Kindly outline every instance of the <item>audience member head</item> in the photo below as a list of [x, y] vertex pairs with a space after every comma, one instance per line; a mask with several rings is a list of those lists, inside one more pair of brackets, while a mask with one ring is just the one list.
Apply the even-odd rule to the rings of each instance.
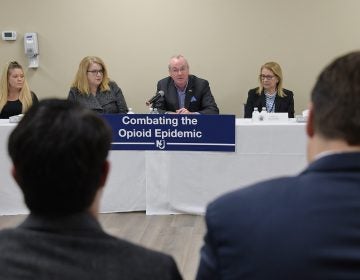
[[[22, 104], [23, 112], [26, 112], [32, 104], [32, 99], [30, 89], [26, 80], [24, 72], [22, 67], [19, 63], [15, 61], [11, 61], [6, 64], [3, 69], [1, 78], [0, 83], [0, 112], [8, 100], [8, 98], [10, 93], [15, 93], [15, 95], [18, 95], [18, 98]], [[12, 96], [12, 98], [17, 97], [17, 96]]]
[[263, 90], [266, 92], [272, 93], [276, 91], [278, 95], [282, 97], [286, 95], [283, 91], [283, 77], [281, 68], [279, 64], [275, 62], [268, 62], [263, 65], [262, 65], [260, 69], [259, 80], [259, 84], [260, 84], [258, 92], [260, 95]]
[[81, 105], [64, 100], [54, 99], [46, 99], [31, 107], [9, 137], [8, 151], [13, 163], [13, 175], [24, 195], [25, 202], [31, 212], [43, 215], [60, 216], [84, 211], [90, 208], [98, 192], [105, 183], [109, 166], [107, 158], [112, 136], [111, 129], [98, 114], [82, 107]]
[[[340, 143], [342, 143], [350, 149], [355, 148], [359, 148], [360, 144], [360, 51], [356, 51], [340, 57], [336, 59], [331, 63], [321, 72], [311, 93], [311, 100], [307, 130], [310, 141], [316, 136], [322, 140], [322, 143], [337, 143], [338, 149], [342, 148]], [[310, 161], [312, 157], [310, 154]]]
[[350, 145], [360, 145], [360, 50], [337, 58], [322, 71], [312, 91], [311, 98], [313, 113], [313, 120], [314, 132], [319, 134], [323, 137], [329, 139], [341, 139], [346, 141]]
[[176, 56], [171, 57], [168, 67], [169, 71], [169, 74], [178, 88], [183, 90], [186, 86], [188, 81], [189, 73], [189, 65], [187, 61], [184, 56], [180, 55], [176, 55]]
[[84, 94], [88, 94], [94, 89], [98, 88], [102, 91], [106, 91], [110, 90], [108, 72], [105, 64], [101, 58], [94, 56], [87, 56], [81, 60], [76, 76], [71, 86], [77, 88], [80, 92]]

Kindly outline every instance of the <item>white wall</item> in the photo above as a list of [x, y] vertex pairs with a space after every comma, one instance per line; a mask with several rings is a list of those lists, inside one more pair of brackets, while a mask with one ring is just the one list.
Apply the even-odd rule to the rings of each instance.
[[334, 58], [351, 50], [359, 49], [360, 0], [305, 0], [301, 1], [285, 0], [184, 0], [180, 1], [168, 0], [33, 0], [29, 1], [17, 0], [1, 0], [0, 13], [0, 31], [13, 30], [18, 31], [18, 40], [14, 42], [0, 41], [0, 66], [10, 60], [16, 60], [26, 66], [28, 61], [23, 52], [23, 36], [25, 32], [38, 32], [40, 53], [40, 69], [27, 69], [27, 75], [31, 88], [41, 98], [56, 96], [65, 98], [80, 61], [86, 55], [96, 55], [102, 57], [109, 68], [111, 78], [115, 80], [123, 90], [128, 105], [138, 113], [147, 113], [144, 101], [155, 93], [156, 82], [167, 74], [167, 64], [170, 56], [180, 53], [188, 57], [191, 72], [209, 80], [214, 95], [222, 113], [242, 115], [248, 89], [257, 86], [257, 78], [260, 65], [271, 60], [279, 62], [284, 72], [285, 87], [295, 92], [295, 109], [297, 113], [306, 108], [309, 98], [309, 93], [320, 70]]

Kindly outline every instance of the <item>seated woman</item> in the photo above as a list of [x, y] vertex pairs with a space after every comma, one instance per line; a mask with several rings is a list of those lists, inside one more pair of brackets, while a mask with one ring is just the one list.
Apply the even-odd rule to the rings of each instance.
[[121, 90], [114, 81], [110, 81], [106, 67], [103, 61], [99, 57], [91, 56], [87, 56], [81, 60], [75, 79], [68, 95], [68, 99], [78, 102], [86, 107], [99, 113], [111, 114], [126, 113], [128, 112], [128, 108]]
[[294, 101], [293, 92], [283, 88], [283, 80], [282, 71], [280, 65], [275, 62], [268, 62], [261, 66], [260, 70], [259, 81], [260, 86], [256, 88], [249, 90], [248, 95], [247, 101], [245, 107], [244, 118], [251, 118], [255, 107], [257, 107], [260, 113], [262, 107], [266, 107], [267, 112], [287, 112], [289, 118], [294, 118]]
[[21, 114], [26, 112], [33, 104], [38, 102], [37, 96], [30, 90], [27, 82], [25, 78], [24, 72], [22, 67], [17, 61], [13, 61], [6, 64], [3, 70], [0, 82], [0, 119], [7, 119], [12, 116]]

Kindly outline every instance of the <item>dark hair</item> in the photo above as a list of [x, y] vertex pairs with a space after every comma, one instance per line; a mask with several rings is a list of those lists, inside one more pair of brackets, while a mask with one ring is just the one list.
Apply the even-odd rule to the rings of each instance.
[[314, 131], [319, 134], [328, 139], [340, 139], [344, 140], [350, 145], [360, 145], [360, 51], [356, 51], [338, 58], [325, 68], [319, 76], [312, 92], [311, 97], [314, 108]]
[[112, 135], [109, 127], [100, 116], [78, 104], [66, 100], [54, 99], [43, 100], [31, 107], [24, 117], [10, 135], [8, 145], [8, 151], [16, 170], [18, 183], [24, 194], [26, 204], [32, 212], [44, 215], [64, 215], [83, 211], [89, 207], [93, 201], [99, 186], [104, 164], [110, 147]]

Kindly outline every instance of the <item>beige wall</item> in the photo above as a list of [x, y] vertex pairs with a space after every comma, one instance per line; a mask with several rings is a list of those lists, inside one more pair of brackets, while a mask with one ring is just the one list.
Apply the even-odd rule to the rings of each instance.
[[259, 66], [263, 63], [272, 60], [279, 62], [284, 72], [285, 87], [295, 92], [295, 109], [297, 114], [306, 108], [309, 98], [309, 93], [320, 70], [334, 57], [355, 49], [359, 49], [360, 0], [304, 0], [300, 1], [286, 0], [140, 0], [29, 0], [1, 0], [0, 9], [0, 31], [9, 30], [17, 31], [18, 39], [14, 42], [0, 41], [0, 67], [9, 60], [17, 60], [26, 67], [28, 63], [23, 51], [23, 36], [25, 32], [38, 32], [40, 53], [40, 66], [38, 70], [28, 69], [27, 75], [31, 88], [41, 98], [56, 96], [65, 98], [80, 61], [86, 55], [96, 55], [102, 57], [109, 68], [110, 75], [122, 88], [128, 104], [137, 113], [147, 112], [144, 101], [154, 94], [157, 80], [167, 75], [167, 65], [169, 57], [174, 54], [182, 53], [189, 59], [191, 72], [209, 80], [214, 95], [222, 113], [235, 114], [239, 117], [243, 114], [242, 104], [246, 101], [248, 89], [256, 86]]

